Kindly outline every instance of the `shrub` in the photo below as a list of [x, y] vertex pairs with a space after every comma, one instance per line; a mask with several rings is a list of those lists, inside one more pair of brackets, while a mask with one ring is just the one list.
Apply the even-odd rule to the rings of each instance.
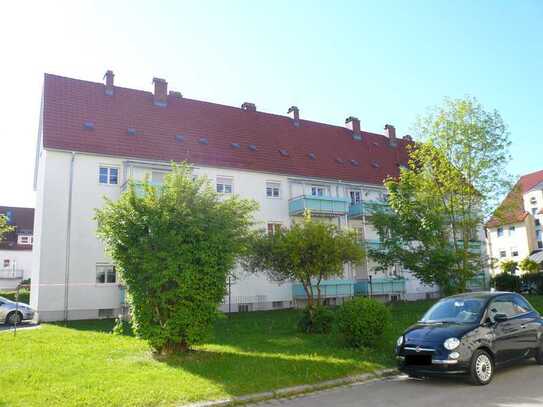
[[112, 330], [112, 334], [117, 335], [128, 335], [126, 336], [132, 335], [132, 330], [130, 322], [120, 317], [116, 318], [114, 326]]
[[504, 272], [499, 274], [492, 278], [491, 283], [497, 290], [502, 291], [509, 291], [518, 292], [520, 291], [521, 281], [520, 277], [506, 272]]
[[[27, 289], [21, 289], [19, 292], [19, 302], [29, 304], [30, 302], [30, 291]], [[0, 291], [0, 296], [13, 301], [16, 301], [16, 291]]]
[[337, 325], [338, 331], [342, 334], [349, 345], [355, 347], [366, 347], [375, 345], [382, 337], [385, 329], [389, 323], [391, 318], [389, 310], [385, 305], [375, 300], [363, 297], [359, 297], [351, 301], [344, 303], [339, 309], [337, 316]]
[[300, 331], [307, 333], [329, 333], [332, 329], [334, 318], [334, 313], [329, 309], [323, 306], [319, 306], [312, 309], [312, 316], [309, 308], [304, 308], [302, 316], [298, 323], [298, 327]]

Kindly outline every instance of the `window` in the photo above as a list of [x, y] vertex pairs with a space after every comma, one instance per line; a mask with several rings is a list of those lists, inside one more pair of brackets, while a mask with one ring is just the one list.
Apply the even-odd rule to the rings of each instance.
[[543, 247], [543, 241], [538, 241], [537, 244], [539, 249], [542, 249]]
[[218, 177], [216, 183], [216, 191], [221, 194], [232, 194], [233, 190], [233, 183], [232, 178], [222, 177]]
[[515, 231], [515, 226], [510, 226], [509, 229], [509, 236], [513, 236]]
[[507, 257], [507, 254], [505, 249], [501, 249], [500, 248], [499, 253], [500, 258], [504, 258]]
[[531, 212], [533, 216], [534, 214], [534, 217], [537, 213], [538, 209], [537, 207], [533, 207], [532, 209], [531, 207]]
[[269, 235], [271, 236], [280, 231], [282, 225], [279, 223], [268, 223], [267, 226], [267, 230]]
[[116, 274], [115, 267], [111, 265], [97, 264], [96, 267], [96, 282], [100, 284], [109, 283], [116, 283]]
[[163, 184], [165, 175], [166, 175], [166, 172], [158, 171], [152, 171], [151, 176], [151, 182], [154, 184]]
[[249, 312], [250, 310], [250, 304], [238, 304], [238, 312]]
[[503, 235], [503, 228], [501, 227], [500, 226], [497, 230], [497, 235], [498, 237], [502, 237]]
[[273, 301], [272, 304], [272, 308], [275, 309], [283, 308], [283, 301]]
[[512, 257], [518, 257], [519, 253], [517, 248], [516, 247], [512, 247], [511, 249], [511, 253]]
[[536, 197], [531, 197], [530, 199], [530, 203], [532, 204], [536, 204], [537, 202], [537, 201]]
[[314, 196], [325, 196], [326, 194], [326, 188], [322, 186], [311, 186], [311, 195]]
[[490, 304], [489, 309], [489, 316], [493, 321], [496, 314], [505, 314], [509, 318], [513, 317], [516, 313], [515, 308], [513, 304], [511, 296], [502, 296], [504, 297], [499, 297]]
[[526, 300], [525, 301], [522, 297], [514, 295], [513, 298], [514, 309], [517, 315], [518, 314], [522, 314], [526, 313], [531, 312], [533, 311], [531, 307]]
[[114, 310], [112, 309], [99, 309], [98, 312], [98, 317], [101, 318], [113, 318], [114, 314]]
[[359, 191], [350, 191], [349, 193], [351, 201], [351, 205], [354, 205], [361, 202], [361, 192]]
[[99, 183], [101, 184], [112, 185], [117, 185], [118, 183], [118, 175], [119, 169], [116, 167], [100, 166], [99, 171]]
[[535, 226], [540, 226], [540, 221], [537, 217], [535, 220]]
[[21, 245], [31, 245], [33, 242], [33, 237], [28, 235], [19, 235], [18, 238], [18, 244]]
[[269, 198], [280, 198], [280, 183], [274, 182], [267, 182], [266, 185], [266, 196]]
[[10, 260], [8, 259], [4, 259], [3, 262], [3, 267], [6, 268], [10, 267]]

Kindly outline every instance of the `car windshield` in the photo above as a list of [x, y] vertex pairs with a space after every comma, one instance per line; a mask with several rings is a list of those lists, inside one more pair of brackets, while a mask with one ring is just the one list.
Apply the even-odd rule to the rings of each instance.
[[477, 298], [449, 298], [440, 301], [433, 306], [424, 316], [421, 321], [425, 323], [443, 323], [447, 322], [458, 323], [474, 323], [479, 321], [482, 315], [485, 300]]

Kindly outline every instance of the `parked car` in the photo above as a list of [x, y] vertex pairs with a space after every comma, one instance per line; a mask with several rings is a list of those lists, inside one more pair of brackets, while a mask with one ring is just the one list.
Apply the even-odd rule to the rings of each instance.
[[543, 320], [525, 298], [518, 294], [506, 292], [480, 292], [458, 295], [443, 299], [430, 308], [420, 321], [406, 330], [397, 340], [396, 353], [400, 370], [412, 377], [425, 377], [435, 375], [467, 375], [473, 384], [485, 385], [491, 382], [497, 367], [519, 360], [534, 356], [538, 364], [543, 364]]
[[17, 303], [13, 301], [7, 299], [3, 297], [0, 297], [0, 323], [15, 325], [20, 323], [24, 320], [30, 320], [34, 318], [35, 312], [31, 307], [26, 304], [22, 303]]

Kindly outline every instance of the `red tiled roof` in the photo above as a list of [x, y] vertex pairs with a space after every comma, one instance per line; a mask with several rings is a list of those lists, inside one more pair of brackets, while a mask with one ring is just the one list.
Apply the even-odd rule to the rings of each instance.
[[[407, 164], [408, 157], [405, 147], [409, 141], [398, 138], [396, 147], [391, 147], [386, 136], [362, 131], [362, 141], [353, 140], [351, 131], [346, 128], [300, 119], [300, 127], [295, 127], [290, 117], [260, 112], [244, 111], [238, 108], [168, 95], [168, 107], [154, 106], [152, 92], [116, 87], [113, 97], [105, 95], [103, 84], [46, 74], [44, 88], [43, 144], [45, 148], [145, 159], [179, 162], [185, 160], [195, 164], [251, 170], [301, 176], [327, 178], [376, 184], [381, 184], [386, 177], [398, 175], [400, 164]], [[95, 125], [92, 131], [83, 127], [87, 120]], [[137, 135], [128, 135], [128, 128], [136, 129]], [[185, 137], [181, 143], [175, 139], [179, 133]], [[288, 150], [288, 156], [281, 155], [278, 150]], [[207, 144], [198, 143], [201, 138], [207, 138]], [[256, 152], [247, 147], [251, 144], [256, 145]], [[240, 148], [232, 148], [232, 143], [240, 144]], [[309, 157], [309, 153], [315, 153], [315, 161]], [[339, 164], [337, 157], [344, 161]]]
[[0, 250], [32, 250], [32, 245], [18, 245], [18, 234], [33, 235], [34, 212], [34, 208], [10, 207], [4, 206], [0, 206], [0, 215], [6, 216], [10, 225], [15, 227], [15, 230], [6, 234], [0, 242]]
[[528, 174], [521, 177], [511, 192], [506, 197], [496, 210], [491, 218], [486, 225], [488, 227], [497, 227], [497, 226], [523, 222], [528, 213], [524, 208], [523, 194], [525, 193], [543, 181], [543, 170]]

